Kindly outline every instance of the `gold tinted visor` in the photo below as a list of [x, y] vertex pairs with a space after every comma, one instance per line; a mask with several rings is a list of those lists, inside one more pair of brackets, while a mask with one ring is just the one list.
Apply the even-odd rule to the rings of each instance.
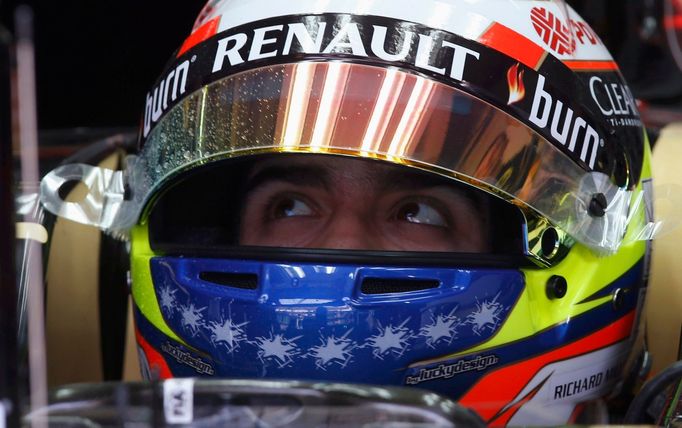
[[[538, 213], [576, 239], [594, 248], [614, 250], [621, 243], [627, 224], [631, 193], [614, 185], [604, 174], [586, 172], [560, 150], [512, 116], [472, 95], [433, 80], [397, 69], [338, 62], [304, 62], [265, 67], [226, 77], [188, 96], [166, 114], [152, 131], [138, 156], [130, 161], [124, 181], [132, 192], [132, 200], [113, 200], [112, 212], [100, 214], [101, 227], [125, 230], [138, 221], [142, 209], [157, 190], [178, 173], [215, 160], [267, 152], [330, 153], [380, 159], [398, 164], [406, 164], [469, 183]], [[602, 216], [589, 215], [588, 211], [596, 193], [606, 196], [606, 210]]]

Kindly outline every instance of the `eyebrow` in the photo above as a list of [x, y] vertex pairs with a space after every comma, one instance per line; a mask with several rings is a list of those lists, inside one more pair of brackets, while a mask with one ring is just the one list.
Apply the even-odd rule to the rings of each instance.
[[455, 195], [460, 195], [472, 203], [477, 207], [482, 207], [487, 206], [485, 195], [465, 184], [434, 174], [427, 173], [420, 170], [410, 170], [406, 173], [403, 171], [392, 169], [382, 174], [382, 191], [406, 189], [411, 191], [434, 188], [443, 188]]
[[263, 168], [247, 180], [245, 187], [247, 193], [259, 187], [265, 183], [272, 182], [284, 182], [296, 185], [302, 185], [323, 188], [329, 190], [331, 187], [331, 181], [328, 172], [325, 168], [314, 166], [299, 165], [283, 166], [274, 165]]
[[[248, 193], [266, 183], [273, 182], [283, 182], [301, 186], [306, 186], [322, 188], [329, 191], [333, 188], [333, 180], [328, 168], [320, 166], [292, 164], [293, 165], [273, 165], [264, 167], [247, 180], [243, 190]], [[380, 168], [378, 174], [369, 176], [368, 184], [373, 184], [381, 191], [389, 191], [403, 189], [416, 190], [447, 185], [450, 184], [442, 177], [421, 173], [420, 171], [402, 170], [394, 168]]]
[[441, 186], [449, 184], [441, 177], [419, 171], [401, 170], [392, 168], [382, 172], [379, 180], [376, 180], [382, 190], [386, 190], [407, 189], [414, 190]]

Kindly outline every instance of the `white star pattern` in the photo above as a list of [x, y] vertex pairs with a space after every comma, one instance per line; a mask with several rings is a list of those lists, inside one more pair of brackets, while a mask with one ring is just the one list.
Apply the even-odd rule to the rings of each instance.
[[477, 302], [477, 308], [467, 316], [466, 323], [471, 324], [473, 333], [480, 336], [485, 329], [489, 329], [490, 331], [494, 331], [500, 321], [500, 315], [504, 308], [497, 300], [499, 293], [490, 301], [485, 301], [482, 303]]
[[256, 348], [258, 359], [266, 366], [283, 368], [292, 366], [296, 360], [310, 358], [314, 360], [315, 368], [326, 371], [334, 367], [345, 369], [354, 359], [355, 349], [372, 348], [372, 357], [383, 361], [388, 358], [399, 359], [407, 354], [413, 345], [412, 340], [417, 340], [432, 349], [450, 344], [462, 334], [462, 326], [469, 325], [473, 334], [479, 336], [494, 332], [499, 326], [507, 308], [504, 303], [498, 301], [501, 293], [481, 300], [477, 297], [475, 307], [460, 317], [456, 315], [458, 307], [453, 307], [449, 313], [430, 311], [425, 314], [430, 317], [430, 321], [421, 315], [422, 322], [414, 330], [407, 326], [412, 317], [385, 325], [379, 320], [370, 321], [374, 326], [368, 334], [375, 333], [359, 343], [348, 337], [353, 330], [348, 330], [341, 336], [332, 335], [324, 337], [321, 330], [316, 346], [307, 345], [304, 350], [296, 342], [304, 336], [289, 338], [280, 333], [276, 334], [272, 330], [260, 337], [255, 337], [255, 331], [247, 332], [256, 326], [247, 327], [249, 320], [238, 324], [229, 313], [207, 319], [205, 313], [209, 307], [201, 307], [195, 302], [182, 303], [178, 301], [177, 290], [164, 284], [158, 288], [158, 303], [165, 314], [178, 314], [180, 326], [189, 336], [206, 335], [215, 349], [225, 349], [227, 353], [236, 355], [245, 343]]
[[159, 301], [161, 308], [167, 312], [171, 312], [174, 307], [175, 307], [176, 303], [175, 294], [177, 290], [173, 290], [167, 286], [161, 286], [159, 292], [160, 290], [159, 297]]
[[271, 332], [269, 338], [262, 337], [256, 338], [256, 345], [260, 348], [258, 352], [258, 357], [262, 362], [271, 361], [275, 362], [280, 369], [289, 365], [293, 362], [293, 358], [301, 352], [298, 347], [294, 342], [303, 336], [298, 336], [289, 340], [280, 334], [274, 334]]
[[202, 312], [207, 308], [196, 308], [194, 304], [191, 303], [187, 306], [180, 306], [181, 321], [183, 326], [184, 327], [194, 336], [198, 334], [200, 325], [201, 326], [204, 324]]
[[221, 322], [211, 322], [207, 327], [211, 332], [210, 340], [216, 348], [221, 344], [226, 347], [227, 350], [230, 354], [239, 348], [239, 344], [247, 339], [242, 327], [249, 322], [245, 322], [240, 324], [235, 324], [229, 318]]
[[367, 345], [374, 348], [372, 352], [375, 357], [383, 360], [385, 356], [392, 355], [398, 357], [402, 356], [409, 346], [409, 341], [413, 336], [412, 331], [404, 326], [411, 318], [407, 318], [403, 323], [396, 327], [390, 324], [383, 329], [379, 323], [379, 334], [369, 337]]
[[324, 337], [320, 338], [320, 345], [311, 349], [307, 355], [313, 357], [317, 368], [324, 370], [334, 364], [336, 364], [343, 368], [345, 368], [352, 358], [351, 350], [355, 349], [356, 345], [353, 341], [347, 338], [352, 330], [348, 330], [342, 337], [338, 338], [334, 336]]
[[436, 317], [432, 317], [432, 323], [421, 328], [420, 335], [426, 337], [426, 345], [433, 349], [441, 341], [445, 341], [449, 344], [451, 344], [453, 339], [457, 336], [457, 329], [462, 323], [459, 317], [455, 316], [454, 314], [457, 308], [456, 307], [447, 315], [441, 314]]

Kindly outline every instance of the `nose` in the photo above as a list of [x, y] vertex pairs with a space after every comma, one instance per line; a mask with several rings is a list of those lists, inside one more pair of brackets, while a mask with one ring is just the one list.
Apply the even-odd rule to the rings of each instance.
[[366, 218], [358, 213], [340, 212], [336, 212], [331, 218], [324, 231], [318, 238], [316, 244], [317, 248], [336, 249], [369, 250], [376, 250], [380, 249], [381, 245], [377, 230]]

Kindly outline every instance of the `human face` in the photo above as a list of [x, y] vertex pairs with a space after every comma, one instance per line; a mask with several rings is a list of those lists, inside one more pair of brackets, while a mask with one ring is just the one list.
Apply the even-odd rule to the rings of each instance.
[[258, 164], [249, 175], [240, 229], [240, 244], [245, 245], [309, 248], [403, 251], [483, 252], [488, 250], [488, 221], [481, 208], [481, 201], [447, 181], [404, 168], [386, 165], [376, 162], [339, 157], [321, 156], [299, 156], [265, 160]]

